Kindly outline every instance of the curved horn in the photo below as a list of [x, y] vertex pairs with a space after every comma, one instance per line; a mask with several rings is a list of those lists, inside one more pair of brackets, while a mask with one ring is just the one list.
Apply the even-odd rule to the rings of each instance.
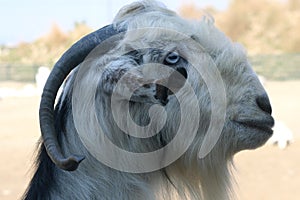
[[76, 170], [79, 164], [85, 157], [81, 155], [72, 155], [66, 158], [62, 154], [61, 149], [58, 143], [57, 138], [57, 134], [54, 127], [54, 104], [57, 92], [64, 80], [71, 71], [73, 69], [83, 61], [90, 52], [92, 50], [103, 41], [107, 39], [111, 36], [123, 32], [120, 30], [116, 30], [112, 25], [108, 25], [84, 37], [73, 45], [72, 47], [65, 52], [55, 65], [48, 78], [43, 91], [39, 111], [40, 127], [42, 135], [44, 145], [48, 154], [51, 159], [56, 165], [62, 169], [70, 171]]

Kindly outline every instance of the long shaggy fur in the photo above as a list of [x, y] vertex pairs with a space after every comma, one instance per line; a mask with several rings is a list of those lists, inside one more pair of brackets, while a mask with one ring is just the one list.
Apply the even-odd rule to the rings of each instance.
[[[40, 152], [37, 160], [37, 170], [23, 199], [120, 199], [124, 200], [157, 199], [191, 199], [224, 200], [232, 197], [230, 168], [233, 154], [243, 149], [255, 148], [263, 144], [266, 136], [258, 136], [231, 122], [229, 118], [245, 112], [250, 115], [258, 113], [257, 107], [254, 96], [265, 93], [255, 74], [251, 69], [244, 51], [240, 45], [233, 43], [221, 32], [214, 27], [212, 18], [205, 18], [199, 22], [184, 20], [155, 1], [141, 1], [122, 8], [114, 20], [114, 27], [121, 29], [132, 30], [141, 29], [138, 33], [134, 34], [125, 34], [121, 41], [104, 55], [96, 59], [87, 60], [84, 64], [92, 66], [84, 72], [84, 75], [77, 86], [79, 93], [73, 94], [78, 68], [70, 76], [55, 110], [56, 128], [58, 135], [58, 140], [64, 155], [75, 153], [87, 156], [75, 172], [62, 171], [50, 161], [42, 142], [40, 146]], [[86, 149], [79, 137], [74, 124], [72, 112], [72, 98], [85, 98], [84, 105], [76, 110], [82, 115], [82, 122], [78, 126], [87, 133], [85, 139], [92, 144], [99, 135], [94, 131], [95, 123], [100, 123], [107, 130], [105, 134], [117, 145], [127, 150], [137, 152], [144, 152], [153, 151], [166, 145], [175, 135], [181, 115], [176, 97], [170, 97], [166, 110], [168, 114], [164, 128], [156, 135], [147, 140], [131, 137], [123, 133], [115, 123], [111, 115], [111, 105], [110, 98], [118, 78], [130, 68], [137, 68], [138, 62], [147, 63], [155, 62], [160, 63], [163, 52], [151, 52], [151, 47], [160, 48], [168, 52], [176, 48], [186, 60], [200, 52], [202, 56], [198, 56], [201, 67], [210, 67], [213, 63], [220, 72], [226, 89], [227, 103], [226, 120], [222, 134], [213, 150], [205, 158], [199, 159], [197, 156], [210, 121], [211, 107], [210, 96], [207, 86], [201, 76], [190, 67], [188, 63], [183, 63], [187, 69], [187, 80], [191, 85], [196, 93], [200, 108], [200, 116], [199, 129], [193, 142], [185, 154], [169, 166], [154, 172], [136, 174], [123, 172], [110, 168], [95, 159]], [[133, 118], [139, 124], [149, 124], [149, 117], [147, 112], [155, 99], [148, 102], [139, 101], [138, 93], [130, 107]], [[186, 36], [200, 45], [201, 49], [190, 46]], [[131, 80], [133, 85], [138, 83], [136, 77], [143, 76], [137, 72]], [[150, 27], [157, 28], [155, 33], [141, 30]], [[183, 88], [178, 92], [178, 96], [184, 96], [187, 91]], [[136, 60], [137, 54], [125, 54], [138, 50], [140, 60]], [[91, 114], [95, 108], [99, 122]], [[174, 30], [173, 34], [167, 34], [163, 29]], [[185, 116], [190, 118], [191, 124], [194, 123], [192, 114]], [[183, 100], [188, 104], [190, 99]]]

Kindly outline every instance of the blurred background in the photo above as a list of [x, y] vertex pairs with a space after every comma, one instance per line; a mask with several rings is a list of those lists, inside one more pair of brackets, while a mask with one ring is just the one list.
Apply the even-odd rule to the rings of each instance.
[[[203, 13], [208, 13], [214, 17], [216, 26], [228, 35], [235, 42], [239, 42], [245, 46], [254, 69], [258, 74], [270, 97], [276, 122], [274, 135], [264, 147], [251, 151], [244, 151], [236, 155], [234, 159], [236, 167], [233, 171], [237, 184], [235, 188], [238, 199], [245, 200], [255, 199], [262, 200], [300, 200], [300, 130], [299, 126], [300, 102], [300, 0], [164, 0], [163, 3], [169, 8], [176, 11], [180, 15], [189, 19], [200, 19]], [[54, 64], [59, 58], [72, 44], [83, 36], [111, 22], [119, 9], [124, 5], [134, 1], [122, 0], [69, 0], [61, 1], [57, 0], [47, 1], [29, 0], [25, 1], [9, 0], [0, 0], [0, 128], [0, 199], [9, 200], [20, 198], [30, 179], [33, 167], [35, 147], [40, 134], [38, 122], [38, 109], [41, 89], [45, 80]]]

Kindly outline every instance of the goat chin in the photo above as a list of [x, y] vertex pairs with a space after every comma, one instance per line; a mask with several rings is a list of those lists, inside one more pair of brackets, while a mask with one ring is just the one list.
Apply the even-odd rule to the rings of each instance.
[[[75, 172], [64, 171], [54, 164], [58, 159], [49, 153], [48, 146], [41, 139], [35, 173], [23, 199], [146, 199], [194, 199], [221, 200], [233, 198], [231, 169], [233, 155], [241, 150], [257, 148], [265, 143], [272, 134], [273, 120], [268, 96], [249, 63], [243, 47], [231, 41], [220, 31], [214, 27], [212, 18], [205, 17], [199, 22], [185, 20], [155, 1], [138, 1], [121, 9], [114, 20], [113, 25], [116, 30], [127, 30], [115, 39], [106, 41], [91, 51], [84, 61], [74, 69], [68, 78], [54, 112], [54, 119], [57, 142], [49, 147], [59, 145], [62, 155], [86, 155]], [[160, 149], [167, 149], [156, 159], [148, 158], [149, 153], [161, 152]], [[144, 162], [138, 162], [129, 156], [144, 155]], [[133, 171], [129, 166], [138, 167]], [[144, 136], [141, 130], [147, 130]], [[203, 149], [209, 150], [204, 153]]]

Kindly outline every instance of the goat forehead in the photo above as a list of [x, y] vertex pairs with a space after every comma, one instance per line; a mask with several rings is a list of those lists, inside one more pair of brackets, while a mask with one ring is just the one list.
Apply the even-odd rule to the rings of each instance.
[[[142, 54], [147, 54], [156, 55], [162, 53], [158, 50], [162, 50], [165, 52], [171, 52], [175, 50], [179, 50], [179, 53], [186, 57], [191, 53], [206, 53], [210, 55], [214, 59], [220, 55], [224, 51], [228, 51], [234, 53], [232, 47], [233, 43], [228, 43], [227, 37], [222, 40], [218, 41], [219, 46], [215, 45], [216, 41], [212, 38], [206, 37], [206, 35], [199, 32], [195, 33], [187, 31], [184, 33], [177, 32], [171, 29], [164, 29], [152, 27], [144, 29], [138, 29], [129, 31], [119, 45], [123, 47], [124, 51], [128, 51], [128, 49], [137, 50]], [[141, 50], [147, 48], [152, 48], [156, 50], [149, 51], [145, 51]], [[196, 36], [196, 40], [194, 36]]]
[[177, 50], [180, 49], [180, 45], [178, 45], [178, 43], [170, 41], [161, 41], [163, 40], [158, 41], [158, 40], [150, 42], [141, 42], [142, 38], [141, 40], [131, 41], [133, 42], [129, 43], [126, 41], [120, 44], [120, 48], [116, 49], [118, 50], [122, 49], [123, 54], [130, 56], [134, 58], [142, 59], [143, 63], [154, 61], [159, 62], [168, 54]]
[[143, 61], [144, 63], [157, 62], [161, 61], [161, 59], [162, 59], [164, 55], [164, 51], [161, 49], [156, 49], [150, 48], [152, 49], [149, 49], [144, 53], [143, 57]]

